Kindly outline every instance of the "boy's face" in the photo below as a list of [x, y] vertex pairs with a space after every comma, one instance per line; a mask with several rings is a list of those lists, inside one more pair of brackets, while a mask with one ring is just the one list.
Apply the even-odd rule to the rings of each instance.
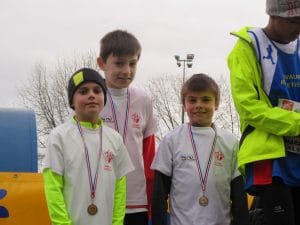
[[104, 93], [102, 87], [97, 84], [93, 82], [86, 82], [79, 86], [77, 90], [75, 92], [73, 98], [73, 104], [75, 109], [75, 113], [78, 120], [80, 121], [84, 121], [88, 122], [97, 123], [99, 119], [99, 114], [103, 108], [104, 106]]
[[189, 91], [184, 98], [184, 108], [189, 118], [190, 123], [192, 126], [205, 127], [209, 127], [211, 126], [214, 113], [218, 106], [216, 101], [215, 96], [211, 91]]
[[107, 87], [112, 88], [120, 89], [123, 88], [127, 88], [133, 80], [134, 79], [137, 67], [138, 59], [138, 54], [136, 54], [132, 56], [115, 56], [111, 54], [107, 59], [105, 62], [100, 56], [97, 61], [100, 68], [104, 71], [105, 75], [105, 80]]

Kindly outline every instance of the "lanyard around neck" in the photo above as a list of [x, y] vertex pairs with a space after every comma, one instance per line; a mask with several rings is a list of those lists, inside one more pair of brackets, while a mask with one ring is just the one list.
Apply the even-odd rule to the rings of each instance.
[[123, 139], [124, 144], [125, 143], [127, 131], [128, 123], [129, 112], [130, 104], [130, 94], [128, 88], [127, 89], [127, 101], [125, 115], [124, 125], [123, 129], [123, 133], [120, 133], [119, 125], [118, 122], [116, 114], [115, 105], [112, 98], [111, 94], [108, 90], [107, 94], [110, 100], [110, 103], [112, 114], [115, 127], [115, 130], [122, 135]]
[[209, 159], [206, 168], [205, 173], [203, 178], [203, 176], [200, 165], [199, 159], [195, 142], [190, 124], [188, 124], [189, 133], [190, 139], [192, 146], [195, 158], [195, 160], [199, 176], [201, 187], [203, 194], [205, 193], [206, 189], [207, 180], [209, 172], [213, 154], [216, 142], [217, 133], [215, 128], [213, 124], [212, 127], [215, 133], [212, 146], [210, 152]]
[[99, 129], [99, 141], [100, 139], [99, 148], [97, 162], [96, 169], [94, 177], [94, 179], [93, 181], [91, 168], [89, 155], [87, 146], [84, 138], [83, 131], [83, 130], [79, 122], [76, 117], [74, 117], [80, 134], [81, 138], [83, 142], [85, 154], [86, 163], [88, 174], [89, 179], [90, 193], [91, 200], [93, 203], [94, 197], [95, 199], [97, 185], [98, 175], [98, 169], [99, 167], [102, 150], [102, 125]]

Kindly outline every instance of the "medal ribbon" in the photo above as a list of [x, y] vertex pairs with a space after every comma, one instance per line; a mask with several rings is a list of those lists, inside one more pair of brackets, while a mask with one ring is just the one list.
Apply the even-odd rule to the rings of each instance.
[[90, 195], [92, 202], [95, 197], [96, 193], [97, 184], [98, 176], [98, 169], [99, 167], [102, 150], [102, 126], [100, 127], [99, 132], [99, 136], [100, 144], [98, 154], [97, 164], [95, 173], [94, 180], [92, 178], [92, 173], [90, 163], [89, 155], [86, 143], [84, 139], [83, 132], [82, 128], [79, 122], [76, 117], [74, 117], [80, 134], [84, 145], [85, 155], [86, 163], [88, 172], [90, 189]]
[[115, 105], [113, 101], [112, 97], [109, 91], [108, 90], [107, 94], [110, 100], [111, 109], [114, 122], [115, 128], [116, 131], [122, 135], [123, 139], [124, 144], [125, 143], [127, 131], [128, 121], [129, 114], [130, 98], [129, 90], [127, 88], [127, 103], [125, 115], [125, 119], [124, 123], [123, 134], [121, 134], [119, 128], [118, 123], [117, 117], [116, 114]]
[[209, 158], [206, 169], [204, 179], [201, 170], [199, 159], [197, 152], [197, 150], [194, 138], [193, 139], [193, 134], [191, 129], [191, 125], [189, 124], [188, 123], [189, 134], [193, 150], [195, 158], [197, 168], [200, 180], [201, 188], [204, 196], [205, 193], [207, 180], [211, 163], [214, 150], [216, 142], [216, 136], [217, 138], [216, 131], [216, 130], [213, 124], [212, 127], [215, 132], [215, 134], [211, 150]]

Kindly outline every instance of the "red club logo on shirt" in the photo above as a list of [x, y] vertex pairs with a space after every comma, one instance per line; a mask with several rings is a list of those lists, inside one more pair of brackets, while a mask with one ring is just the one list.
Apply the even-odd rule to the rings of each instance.
[[219, 151], [215, 151], [214, 154], [214, 156], [217, 161], [221, 161], [224, 157], [224, 154], [223, 153]]
[[111, 164], [113, 157], [113, 153], [109, 150], [105, 152], [104, 153], [104, 159], [105, 161], [104, 170], [111, 171], [112, 171], [112, 168], [110, 164]]
[[140, 117], [137, 113], [134, 113], [134, 115], [133, 113], [131, 117], [133, 121], [133, 127], [135, 128], [139, 128]]
[[216, 166], [223, 166], [222, 160], [224, 159], [224, 155], [223, 153], [219, 151], [215, 151], [214, 154], [214, 159], [215, 157], [214, 164]]
[[110, 164], [113, 158], [113, 156], [112, 152], [108, 150], [109, 151], [107, 151], [104, 153], [105, 161], [106, 164]]

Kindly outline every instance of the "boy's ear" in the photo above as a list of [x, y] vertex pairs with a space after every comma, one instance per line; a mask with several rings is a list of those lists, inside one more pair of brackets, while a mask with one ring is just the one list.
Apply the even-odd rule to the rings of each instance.
[[102, 57], [98, 57], [97, 59], [97, 63], [100, 69], [103, 70], [104, 70], [105, 64], [105, 63]]

